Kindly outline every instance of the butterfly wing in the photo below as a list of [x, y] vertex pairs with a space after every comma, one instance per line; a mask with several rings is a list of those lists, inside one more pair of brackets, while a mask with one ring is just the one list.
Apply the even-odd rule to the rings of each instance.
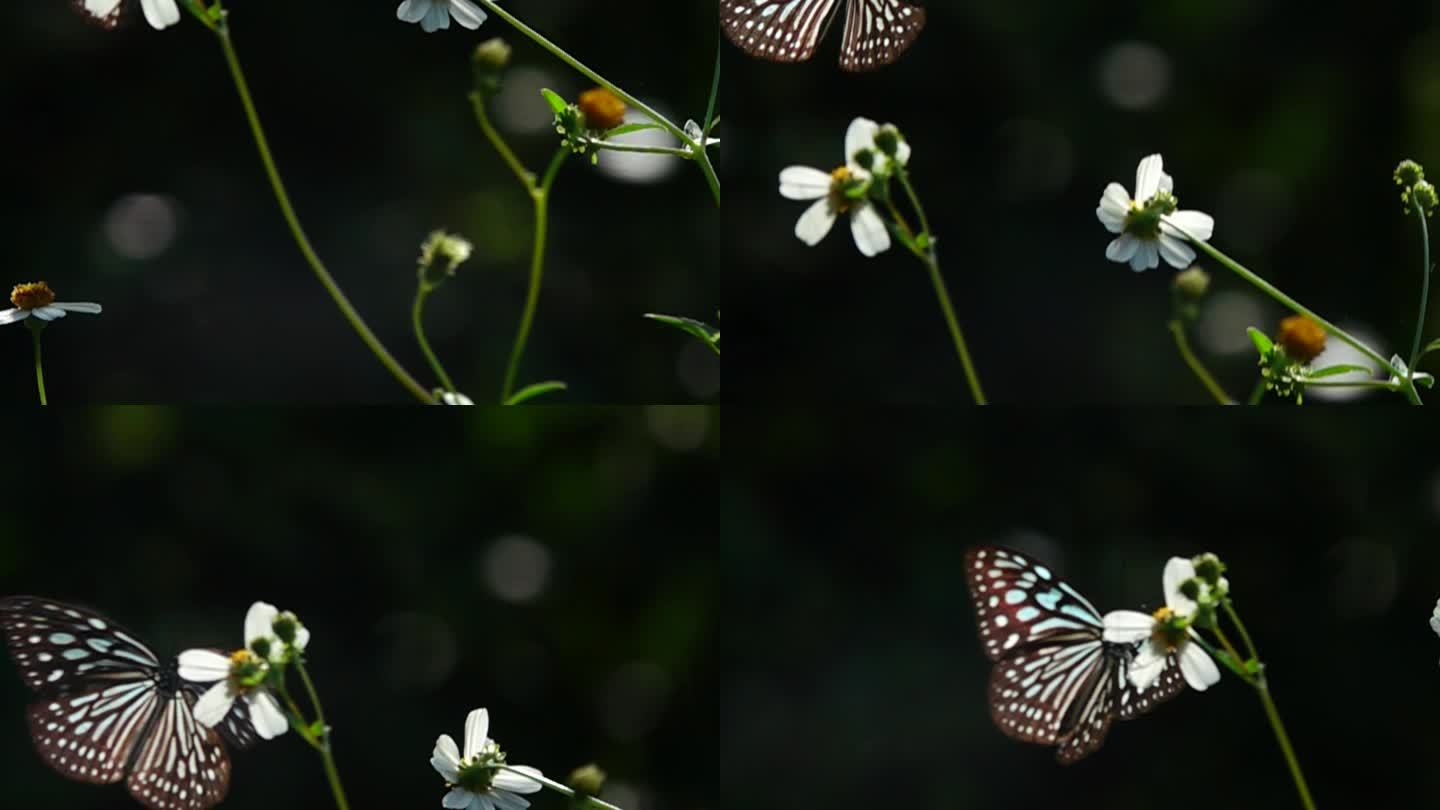
[[1176, 655], [1172, 653], [1168, 656], [1160, 677], [1144, 691], [1140, 691], [1127, 681], [1117, 696], [1116, 703], [1118, 716], [1123, 720], [1129, 720], [1149, 712], [1160, 704], [1171, 699], [1184, 690], [1186, 683]]
[[980, 637], [987, 656], [997, 661], [1019, 648], [1047, 642], [1095, 642], [1097, 654], [1103, 633], [1103, 620], [1092, 604], [1045, 566], [1016, 551], [994, 547], [981, 547], [969, 550], [964, 558], [968, 586], [977, 617]]
[[829, 20], [842, 0], [720, 0], [720, 20], [727, 37], [737, 46], [752, 56], [779, 62], [801, 62], [812, 57]]
[[872, 70], [894, 62], [915, 42], [926, 22], [925, 9], [903, 0], [848, 0], [847, 20], [841, 47], [840, 65], [843, 70], [854, 72]]
[[[260, 738], [250, 718], [247, 701], [237, 699], [232, 705], [231, 709], [219, 725], [215, 727], [226, 743], [238, 750], [248, 749]], [[186, 693], [186, 698], [192, 706], [204, 692], [210, 688], [211, 684], [183, 681], [181, 689]]]
[[139, 801], [154, 810], [204, 810], [222, 801], [228, 789], [231, 764], [217, 732], [198, 723], [193, 716], [194, 695], [183, 685], [166, 700], [135, 758], [126, 783], [131, 793]]

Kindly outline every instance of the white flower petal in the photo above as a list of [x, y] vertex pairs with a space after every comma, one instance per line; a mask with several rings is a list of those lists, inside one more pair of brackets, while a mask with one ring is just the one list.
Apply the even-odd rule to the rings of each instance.
[[903, 166], [907, 165], [911, 154], [911, 148], [907, 141], [902, 138], [898, 144], [895, 159], [899, 165]]
[[1198, 607], [1195, 601], [1190, 599], [1179, 591], [1182, 583], [1197, 576], [1191, 559], [1172, 557], [1167, 562], [1162, 573], [1162, 584], [1167, 607], [1178, 616], [1189, 617]]
[[1173, 177], [1162, 171], [1159, 184], [1159, 190], [1167, 192], [1173, 192], [1174, 183], [1173, 181]]
[[1131, 268], [1137, 272], [1156, 268], [1159, 264], [1159, 255], [1157, 243], [1151, 241], [1137, 240], [1138, 247], [1130, 262]]
[[10, 308], [0, 312], [0, 325], [4, 325], [21, 321], [29, 316], [29, 311], [17, 308]]
[[56, 303], [50, 306], [64, 311], [73, 312], [78, 312], [90, 314], [100, 314], [102, 310], [101, 304], [90, 302], [67, 302], [65, 303]]
[[467, 790], [457, 787], [449, 791], [442, 800], [442, 806], [454, 810], [462, 810], [470, 805], [474, 794]]
[[1196, 256], [1195, 252], [1182, 238], [1163, 232], [1159, 235], [1158, 243], [1161, 256], [1168, 264], [1177, 269], [1186, 269], [1192, 264]]
[[273, 624], [279, 612], [274, 605], [264, 602], [256, 601], [247, 612], [244, 625], [244, 638], [248, 648], [255, 639], [274, 637]]
[[421, 21], [430, 10], [431, 0], [404, 0], [397, 9], [397, 18], [408, 23], [415, 23]]
[[856, 153], [864, 149], [875, 149], [874, 140], [880, 126], [873, 120], [857, 117], [851, 123], [847, 129], [845, 140], [845, 163], [852, 171], [858, 169], [865, 171], [854, 159]]
[[43, 306], [31, 310], [31, 314], [35, 317], [48, 322], [65, 316], [65, 312], [52, 306]]
[[441, 0], [432, 0], [429, 10], [421, 22], [422, 30], [429, 33], [439, 30], [448, 30], [450, 20], [448, 6]]
[[1184, 233], [1176, 233], [1183, 238], [1186, 235], [1200, 241], [1207, 241], [1213, 236], [1214, 224], [1214, 217], [1199, 211], [1186, 210], [1175, 212], [1162, 218], [1162, 230], [1165, 230], [1167, 225], [1181, 229]]
[[1149, 688], [1159, 677], [1165, 668], [1167, 659], [1163, 651], [1155, 649], [1156, 645], [1152, 642], [1143, 646], [1130, 666], [1129, 671], [1129, 680], [1133, 686], [1143, 692]]
[[538, 777], [542, 776], [541, 770], [528, 766], [511, 766], [510, 770], [497, 771], [491, 783], [497, 787], [515, 793], [527, 794], [537, 792], [542, 789], [541, 783], [513, 771], [517, 771]]
[[1220, 680], [1220, 674], [1216, 665], [1209, 655], [1196, 643], [1183, 643], [1180, 652], [1180, 667], [1187, 683], [1194, 691], [1203, 691]]
[[182, 652], [178, 657], [178, 674], [184, 680], [201, 683], [208, 683], [223, 680], [228, 677], [231, 665], [228, 657], [212, 650], [204, 649], [190, 649]]
[[464, 754], [466, 758], [474, 757], [483, 747], [488, 735], [489, 723], [488, 711], [484, 708], [479, 708], [469, 713], [466, 720]]
[[197, 722], [208, 727], [213, 727], [221, 722], [232, 708], [236, 696], [230, 688], [228, 680], [222, 680], [210, 687], [197, 701], [192, 710], [192, 714]]
[[142, 7], [145, 16], [150, 25], [157, 30], [163, 29], [178, 22], [180, 18], [180, 13], [175, 0], [141, 0]]
[[261, 737], [268, 740], [279, 736], [289, 729], [289, 722], [275, 697], [268, 691], [263, 689], [248, 693], [245, 698], [249, 708], [250, 719]]
[[827, 197], [833, 182], [830, 174], [811, 167], [791, 166], [781, 171], [779, 178], [781, 195], [791, 200], [809, 200]]
[[867, 204], [861, 204], [851, 209], [850, 217], [852, 234], [857, 247], [864, 256], [873, 257], [889, 249], [891, 245], [890, 237], [885, 224], [873, 207]]
[[301, 625], [296, 630], [293, 646], [297, 649], [302, 651], [307, 647], [310, 637], [310, 633], [307, 628]]
[[479, 794], [474, 794], [469, 810], [495, 810], [493, 801], [487, 795]]
[[1132, 643], [1149, 638], [1154, 630], [1155, 619], [1150, 615], [1136, 611], [1118, 610], [1107, 613], [1103, 619], [1103, 638], [1105, 642], [1120, 643]]
[[465, 28], [473, 30], [479, 27], [487, 18], [486, 12], [468, 0], [450, 0], [450, 11], [455, 20]]
[[1440, 602], [1437, 602], [1437, 606], [1430, 620], [1430, 624], [1433, 630], [1438, 634], [1440, 634]]
[[1137, 168], [1137, 174], [1135, 200], [1143, 204], [1149, 201], [1160, 190], [1162, 179], [1165, 175], [1163, 171], [1163, 158], [1158, 153], [1142, 159]]
[[499, 810], [524, 810], [529, 807], [530, 802], [506, 790], [495, 788], [487, 794]]
[[1111, 242], [1107, 247], [1106, 254], [1107, 259], [1120, 263], [1127, 263], [1133, 258], [1140, 245], [1140, 241], [1130, 234], [1123, 234]]
[[796, 223], [795, 234], [801, 241], [810, 246], [814, 246], [826, 236], [833, 225], [836, 217], [828, 198], [818, 200], [809, 207], [802, 215]]
[[449, 735], [443, 734], [438, 737], [432, 753], [431, 764], [442, 777], [449, 783], [454, 783], [458, 781], [459, 750], [454, 741]]
[[1124, 222], [1129, 210], [1131, 200], [1125, 188], [1118, 183], [1111, 183], [1105, 189], [1097, 209], [1097, 216], [1109, 231], [1113, 233], [1122, 233]]

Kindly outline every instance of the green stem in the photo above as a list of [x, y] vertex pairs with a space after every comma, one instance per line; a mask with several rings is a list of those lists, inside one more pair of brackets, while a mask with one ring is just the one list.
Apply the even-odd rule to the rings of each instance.
[[470, 97], [478, 125], [508, 166], [527, 190], [534, 192], [535, 177], [521, 162], [490, 120], [483, 95], [477, 92], [471, 92]]
[[325, 721], [323, 709], [316, 690], [302, 660], [296, 657], [295, 664], [307, 691], [309, 699], [316, 712], [316, 721], [321, 731], [322, 744], [319, 750], [334, 797], [339, 810], [348, 810], [348, 805], [333, 757], [330, 738], [330, 730]]
[[1223, 601], [1222, 605], [1227, 615], [1235, 625], [1240, 634], [1243, 641], [1251, 658], [1258, 660], [1258, 651], [1246, 627], [1233, 607], [1230, 600], [1227, 598]]
[[1256, 383], [1246, 404], [1253, 406], [1259, 405], [1263, 399], [1266, 389], [1266, 383], [1264, 378], [1260, 378]]
[[1411, 194], [1412, 206], [1419, 222], [1422, 235], [1423, 262], [1422, 285], [1418, 316], [1409, 359], [1410, 387], [1414, 387], [1413, 378], [1420, 355], [1422, 337], [1426, 323], [1430, 281], [1432, 269], [1430, 259], [1430, 244], [1426, 211], [1416, 195]]
[[250, 126], [260, 156], [282, 214], [302, 255], [341, 313], [371, 351], [387, 370], [420, 401], [433, 405], [433, 397], [394, 358], [370, 329], [323, 264], [311, 245], [301, 226], [272, 156], [227, 26], [222, 24], [215, 29]]
[[41, 352], [40, 332], [42, 327], [31, 327], [30, 330], [32, 334], [34, 350], [34, 364], [39, 401], [42, 406], [48, 405], [44, 379]]
[[692, 157], [692, 153], [683, 148], [659, 146], [651, 146], [614, 142], [591, 138], [587, 140], [590, 146], [596, 149], [620, 152], [659, 154], [674, 156], [688, 159]]
[[1253, 684], [1261, 700], [1271, 725], [1285, 758], [1303, 805], [1308, 810], [1315, 810], [1315, 806], [1287, 733], [1273, 701], [1262, 669], [1261, 674]]
[[1218, 403], [1222, 405], [1231, 405], [1235, 403], [1212, 376], [1190, 347], [1184, 326], [1179, 320], [1171, 320], [1168, 325], [1182, 358], [1195, 376]]
[[512, 766], [500, 765], [498, 767], [529, 779], [569, 797], [581, 799], [591, 806], [608, 810], [623, 810], [617, 806], [592, 796], [577, 797], [576, 792], [568, 786], [543, 776], [528, 772], [519, 770]]
[[421, 282], [417, 289], [417, 293], [412, 309], [412, 322], [417, 341], [425, 357], [446, 390], [452, 392], [457, 390], [451, 379], [429, 344], [424, 332], [422, 316], [424, 303], [430, 292], [425, 283]]
[[531, 267], [526, 301], [502, 386], [500, 404], [505, 405], [510, 398], [531, 327], [538, 302], [543, 274], [545, 247], [548, 225], [548, 204], [550, 192], [559, 170], [570, 153], [569, 149], [561, 147], [552, 158], [539, 186], [532, 188], [531, 194], [534, 204], [535, 220]]
[[[1254, 272], [1239, 264], [1204, 241], [1196, 239], [1180, 228], [1172, 224], [1175, 230], [1187, 238], [1195, 247], [1251, 284], [1285, 307], [1317, 323], [1329, 333], [1376, 362], [1381, 368], [1398, 377], [1404, 377], [1388, 360], [1364, 343], [1287, 295]], [[1413, 392], [1407, 392], [1407, 396], [1413, 396]], [[1417, 395], [1413, 401], [1419, 402]]]
[[693, 159], [700, 168], [718, 206], [721, 200], [719, 179], [706, 152], [705, 139], [706, 133], [702, 133], [698, 142], [658, 112], [585, 65], [491, 0], [477, 0], [481, 5], [566, 64], [612, 93], [665, 129], [678, 139], [691, 147]]
[[886, 202], [892, 215], [906, 237], [912, 253], [926, 266], [930, 279], [964, 372], [974, 403], [978, 405], [986, 405], [987, 401], [952, 304], [948, 290], [940, 270], [934, 237], [930, 230], [925, 211], [902, 166], [896, 174], [918, 216], [927, 244], [923, 250], [915, 245], [915, 238], [908, 223], [887, 194]]

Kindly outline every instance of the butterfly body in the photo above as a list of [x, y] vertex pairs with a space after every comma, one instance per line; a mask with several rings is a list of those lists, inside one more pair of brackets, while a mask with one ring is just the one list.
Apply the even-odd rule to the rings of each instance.
[[45, 763], [72, 780], [101, 784], [124, 780], [134, 798], [153, 810], [205, 810], [222, 800], [229, 785], [230, 763], [221, 737], [240, 748], [248, 745], [256, 736], [242, 707], [214, 730], [197, 723], [191, 709], [205, 686], [181, 679], [175, 658], [163, 661], [132, 633], [94, 610], [43, 598], [22, 596], [0, 599], [0, 628], [23, 679], [38, 695], [26, 710], [32, 740]]
[[846, 10], [840, 60], [842, 70], [855, 72], [872, 70], [893, 62], [914, 43], [926, 23], [925, 9], [907, 0], [720, 0], [721, 25], [732, 42], [752, 56], [779, 62], [798, 62], [810, 59], [843, 3]]
[[968, 550], [965, 559], [966, 579], [976, 612], [982, 646], [995, 663], [990, 677], [989, 696], [992, 718], [1003, 733], [1026, 742], [1057, 746], [1057, 760], [1067, 765], [1099, 749], [1114, 719], [1132, 719], [1179, 693], [1186, 684], [1177, 667], [1167, 667], [1160, 680], [1142, 692], [1129, 683], [1128, 672], [1136, 651], [1133, 645], [1105, 642], [1103, 617], [1085, 597], [1043, 565], [1018, 551], [990, 546]]

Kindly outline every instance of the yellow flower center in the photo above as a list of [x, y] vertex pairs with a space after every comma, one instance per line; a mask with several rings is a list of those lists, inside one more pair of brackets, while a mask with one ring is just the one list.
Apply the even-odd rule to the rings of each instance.
[[581, 93], [578, 100], [578, 105], [585, 118], [586, 125], [593, 130], [606, 131], [622, 125], [626, 108], [625, 103], [606, 88], [594, 88]]
[[853, 175], [847, 166], [841, 166], [831, 172], [831, 184], [829, 198], [831, 209], [837, 214], [844, 214], [851, 208], [855, 201], [848, 197], [846, 193], [853, 181]]
[[13, 287], [10, 299], [14, 306], [23, 310], [31, 310], [52, 304], [55, 299], [55, 295], [46, 282], [40, 281], [34, 283], [18, 284]]
[[1185, 630], [1174, 622], [1175, 614], [1169, 607], [1165, 606], [1158, 609], [1151, 615], [1155, 622], [1151, 635], [1154, 642], [1169, 650], [1176, 650], [1185, 637]]

